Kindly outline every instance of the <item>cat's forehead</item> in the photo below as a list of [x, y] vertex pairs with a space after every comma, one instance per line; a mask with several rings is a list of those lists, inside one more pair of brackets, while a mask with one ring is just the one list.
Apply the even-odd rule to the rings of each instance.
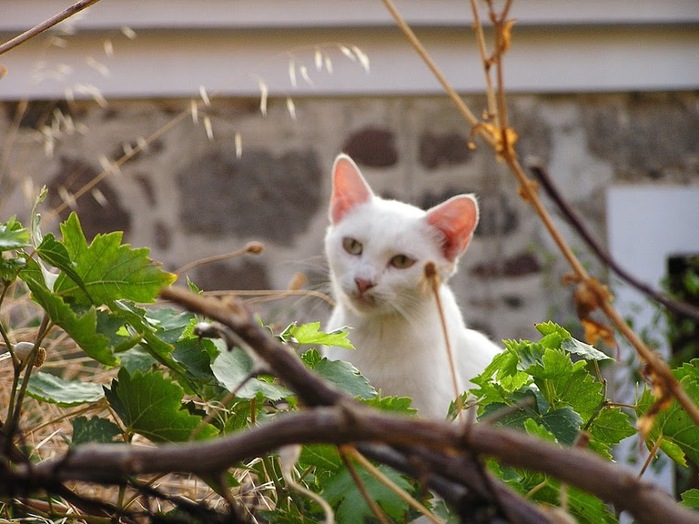
[[421, 237], [427, 234], [431, 229], [425, 220], [426, 212], [416, 207], [399, 201], [375, 198], [370, 202], [357, 206], [335, 227], [344, 236], [348, 235], [363, 239], [366, 241], [373, 240], [381, 244], [413, 244]]

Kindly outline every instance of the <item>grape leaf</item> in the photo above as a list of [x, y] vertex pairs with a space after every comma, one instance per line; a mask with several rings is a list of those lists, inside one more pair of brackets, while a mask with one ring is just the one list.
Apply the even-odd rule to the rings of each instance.
[[7, 222], [0, 224], [0, 252], [10, 250], [20, 249], [29, 245], [30, 240], [29, 233], [13, 215]]
[[63, 406], [73, 406], [86, 403], [90, 403], [98, 401], [104, 397], [102, 386], [95, 383], [79, 381], [69, 381], [48, 373], [37, 371], [30, 376], [27, 391], [29, 395], [39, 400]]
[[83, 416], [79, 416], [71, 420], [72, 428], [73, 426], [72, 444], [77, 445], [89, 443], [109, 443], [114, 442], [114, 438], [121, 433], [121, 429], [111, 421], [107, 419], [95, 416], [89, 419]]
[[121, 319], [128, 324], [133, 334], [132, 336], [140, 338], [140, 346], [144, 349], [156, 360], [176, 372], [182, 376], [186, 375], [186, 369], [172, 357], [174, 346], [161, 338], [163, 331], [159, 325], [159, 321], [150, 318], [151, 313], [129, 301], [123, 300], [118, 300], [111, 303], [111, 314]]
[[571, 334], [561, 326], [551, 321], [540, 323], [535, 325], [536, 329], [543, 335], [539, 342], [541, 344], [545, 347], [551, 349], [557, 349], [561, 347], [562, 342], [571, 338], [572, 338]]
[[409, 397], [396, 397], [394, 396], [382, 397], [377, 394], [373, 397], [365, 400], [365, 404], [371, 407], [382, 410], [412, 415], [416, 414], [417, 410], [411, 407], [412, 401]]
[[65, 246], [56, 239], [53, 234], [49, 233], [43, 239], [41, 243], [36, 249], [37, 253], [41, 259], [64, 272], [67, 276], [87, 294], [87, 290], [77, 272]]
[[561, 343], [561, 349], [577, 355], [587, 360], [603, 361], [607, 360], [614, 361], [614, 359], [590, 345], [571, 337]]
[[62, 298], [54, 294], [47, 288], [42, 274], [37, 262], [30, 259], [27, 267], [20, 275], [27, 285], [32, 293], [34, 300], [41, 305], [53, 322], [58, 325], [92, 358], [108, 366], [118, 365], [118, 360], [109, 347], [109, 339], [97, 331], [97, 314], [94, 306], [79, 312], [74, 311]]
[[[684, 457], [677, 454], [680, 449], [694, 464], [699, 464], [699, 430], [685, 410], [681, 407], [677, 401], [673, 400], [669, 407], [661, 411], [656, 417], [652, 428], [647, 435], [646, 443], [650, 449], [662, 435], [663, 440], [660, 446], [663, 451], [675, 461], [682, 465], [685, 461]], [[689, 365], [685, 364], [678, 374], [683, 377], [679, 382], [685, 392], [695, 403], [699, 402], [699, 378], [696, 374], [688, 373]], [[646, 412], [654, 401], [653, 395], [649, 390], [645, 390], [637, 405], [636, 409], [639, 416]]]
[[332, 346], [353, 349], [352, 345], [348, 339], [348, 333], [344, 331], [335, 331], [328, 333], [320, 331], [320, 322], [314, 322], [298, 325], [295, 323], [290, 324], [282, 333], [280, 336], [284, 341], [305, 345]]
[[681, 494], [681, 505], [688, 508], [695, 509], [699, 509], [699, 489], [694, 488], [686, 491]]
[[598, 413], [589, 428], [589, 432], [592, 438], [590, 447], [601, 453], [607, 458], [612, 459], [611, 448], [625, 438], [634, 435], [637, 431], [632, 424], [630, 416], [618, 408], [605, 408]]
[[67, 220], [61, 224], [63, 243], [79, 277], [84, 285], [79, 285], [64, 273], [60, 274], [53, 291], [65, 296], [69, 296], [81, 303], [106, 304], [119, 299], [132, 300], [138, 302], [152, 302], [163, 287], [175, 281], [176, 275], [164, 272], [148, 258], [148, 248], [133, 249], [127, 244], [122, 244], [122, 231], [96, 235], [92, 242], [88, 246], [76, 213], [71, 213]]
[[246, 378], [248, 378], [253, 368], [253, 363], [249, 356], [241, 348], [236, 348], [230, 351], [224, 350], [215, 358], [211, 367], [214, 374], [220, 383], [230, 391], [236, 391], [236, 397], [250, 399], [255, 398], [259, 394], [270, 400], [279, 400], [290, 396], [293, 394], [282, 386], [256, 378], [250, 378], [243, 384]]
[[371, 386], [366, 378], [351, 364], [347, 362], [330, 360], [325, 357], [321, 357], [319, 352], [315, 349], [311, 349], [302, 355], [302, 359], [307, 365], [311, 369], [320, 376], [352, 396], [365, 399], [370, 398], [376, 395], [376, 390]]
[[[324, 489], [322, 494], [331, 505], [336, 508], [336, 516], [339, 522], [346, 524], [364, 524], [366, 520], [372, 518], [373, 514], [363, 498], [349, 472], [343, 468], [339, 473], [325, 483]], [[371, 498], [391, 517], [399, 521], [405, 521], [405, 515], [408, 509], [407, 503], [394, 493], [386, 486], [364, 469], [357, 468], [357, 472]], [[411, 485], [395, 471], [385, 466], [379, 466], [379, 470], [386, 475], [401, 488], [407, 491], [411, 491]]]
[[298, 463], [301, 469], [305, 470], [310, 467], [313, 467], [313, 474], [318, 480], [322, 481], [335, 475], [343, 467], [343, 463], [336, 446], [324, 444], [310, 445], [303, 446], [301, 454]]
[[542, 363], [529, 366], [524, 370], [533, 377], [534, 381], [548, 402], [553, 406], [574, 406], [576, 411], [585, 419], [589, 418], [604, 399], [602, 393], [602, 386], [585, 368], [585, 361], [572, 362], [569, 355], [562, 351], [554, 349], [546, 349], [542, 357]]
[[[105, 388], [105, 396], [128, 430], [144, 436], [154, 442], [176, 442], [187, 441], [202, 422], [202, 418], [189, 413], [182, 403], [184, 391], [180, 386], [156, 370], [147, 373], [135, 372], [132, 376], [126, 369], [121, 368], [116, 379], [114, 379], [109, 389]], [[213, 426], [206, 424], [196, 434], [196, 439], [212, 438], [217, 432]]]
[[495, 415], [498, 419], [497, 424], [518, 429], [525, 429], [528, 420], [532, 420], [556, 437], [557, 442], [566, 445], [572, 445], [575, 441], [582, 423], [581, 416], [571, 408], [567, 406], [556, 409], [550, 409], [541, 413], [538, 409], [527, 406], [503, 416], [499, 416], [498, 411], [508, 408], [507, 404], [492, 403], [485, 407], [484, 415]]

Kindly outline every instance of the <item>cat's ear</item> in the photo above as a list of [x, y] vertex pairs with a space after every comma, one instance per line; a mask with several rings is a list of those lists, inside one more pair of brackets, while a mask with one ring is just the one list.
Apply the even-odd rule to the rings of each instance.
[[364, 203], [371, 199], [373, 193], [354, 162], [349, 156], [342, 154], [335, 159], [332, 175], [332, 191], [330, 207], [330, 218], [333, 224], [338, 223], [345, 214], [357, 205]]
[[479, 218], [478, 205], [473, 195], [460, 195], [451, 198], [443, 203], [436, 206], [427, 211], [427, 222], [440, 231], [443, 237], [442, 247], [445, 258], [452, 262], [467, 248], [471, 240]]

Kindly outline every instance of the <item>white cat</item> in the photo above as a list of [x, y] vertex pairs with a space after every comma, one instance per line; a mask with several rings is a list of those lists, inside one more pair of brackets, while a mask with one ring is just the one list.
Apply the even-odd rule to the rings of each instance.
[[324, 241], [336, 306], [326, 326], [329, 331], [347, 326], [351, 328], [349, 337], [356, 349], [327, 348], [328, 358], [350, 361], [385, 395], [410, 396], [421, 417], [444, 418], [455, 395], [442, 326], [434, 293], [425, 276], [425, 265], [433, 262], [440, 280], [439, 293], [456, 367], [460, 391], [467, 389], [469, 380], [483, 371], [500, 349], [483, 334], [467, 328], [455, 299], [446, 282], [455, 271], [458, 260], [470, 243], [478, 220], [478, 205], [473, 195], [456, 196], [426, 212], [409, 204], [380, 198], [374, 194], [350, 157], [340, 154], [333, 165], [333, 183], [330, 207], [330, 224]]

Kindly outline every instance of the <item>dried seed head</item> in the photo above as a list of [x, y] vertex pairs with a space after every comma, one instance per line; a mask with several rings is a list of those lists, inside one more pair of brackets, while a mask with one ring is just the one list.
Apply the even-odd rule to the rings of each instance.
[[248, 243], [245, 247], [245, 251], [250, 254], [259, 254], [263, 252], [264, 250], [264, 246], [261, 242], [255, 241], [253, 241]]

